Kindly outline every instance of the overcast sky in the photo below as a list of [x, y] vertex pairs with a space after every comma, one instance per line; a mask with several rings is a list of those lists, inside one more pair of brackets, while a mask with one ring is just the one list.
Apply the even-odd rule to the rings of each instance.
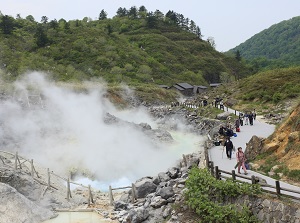
[[203, 0], [117, 0], [27, 0], [0, 0], [0, 11], [5, 15], [10, 15], [14, 17], [19, 13], [23, 19], [28, 15], [32, 15], [39, 22], [42, 16], [47, 16], [50, 20], [54, 19], [58, 20], [62, 18], [66, 20], [81, 19], [88, 16], [94, 20], [98, 17], [100, 11], [104, 9], [110, 18], [116, 15], [116, 12], [119, 7], [124, 7], [128, 10], [132, 5], [138, 8], [143, 4], [149, 12], [157, 9], [166, 14], [168, 10], [172, 10], [183, 15], [191, 20], [194, 20], [201, 30], [204, 39], [210, 37], [214, 37], [216, 44], [216, 49], [222, 52], [226, 51], [236, 46], [245, 41], [257, 33], [277, 23], [300, 15], [300, 0]]

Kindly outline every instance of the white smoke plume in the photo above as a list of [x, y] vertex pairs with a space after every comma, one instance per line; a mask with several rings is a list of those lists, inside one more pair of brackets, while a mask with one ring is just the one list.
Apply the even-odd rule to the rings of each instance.
[[[145, 135], [129, 125], [109, 125], [104, 123], [103, 116], [108, 112], [116, 116], [136, 123], [147, 122], [153, 127], [154, 123], [144, 109], [119, 111], [104, 97], [105, 87], [100, 86], [84, 93], [61, 87], [48, 80], [40, 73], [34, 72], [14, 84], [14, 100], [7, 100], [0, 105], [0, 134], [1, 150], [17, 151], [29, 159], [33, 159], [53, 171], [59, 173], [67, 173], [70, 168], [86, 169], [95, 175], [97, 181], [111, 182], [124, 177], [133, 181], [142, 176], [153, 175], [165, 170], [173, 164], [179, 155], [164, 146], [159, 147], [154, 145]], [[38, 101], [28, 109], [27, 100], [40, 94], [45, 99], [42, 108]]]

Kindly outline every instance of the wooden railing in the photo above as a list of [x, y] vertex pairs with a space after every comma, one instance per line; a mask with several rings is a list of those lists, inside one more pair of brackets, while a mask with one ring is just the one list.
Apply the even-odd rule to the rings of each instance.
[[[206, 143], [204, 148], [205, 154], [206, 166], [210, 171], [211, 175], [220, 180], [225, 179], [231, 179], [238, 183], [244, 182], [254, 184], [259, 184], [264, 192], [265, 192], [277, 195], [278, 197], [283, 196], [298, 200], [300, 200], [300, 191], [287, 188], [283, 187], [280, 186], [281, 182], [277, 180], [275, 182], [275, 186], [262, 182], [260, 182], [260, 178], [253, 175], [251, 176], [245, 176], [238, 174], [237, 175], [234, 169], [230, 172], [224, 170], [220, 170], [218, 166], [214, 166], [213, 162], [209, 160], [209, 156], [208, 149], [210, 149], [212, 144]], [[208, 133], [208, 142], [212, 140], [209, 134]], [[291, 195], [287, 193], [293, 193], [296, 195]]]
[[[41, 184], [46, 186], [43, 192], [43, 196], [46, 192], [48, 188], [49, 189], [52, 188], [57, 190], [59, 189], [52, 184], [51, 183], [51, 176], [54, 176], [66, 182], [67, 192], [66, 198], [69, 202], [70, 198], [72, 198], [71, 189], [71, 184], [77, 185], [85, 188], [88, 189], [88, 204], [94, 203], [93, 198], [91, 187], [90, 185], [87, 186], [70, 181], [69, 177], [65, 178], [60, 176], [49, 170], [49, 167], [47, 170], [47, 182], [44, 182], [39, 175], [34, 165], [33, 159], [29, 160], [23, 157], [19, 156], [18, 151], [14, 154], [6, 151], [1, 151], [0, 149], [0, 160], [4, 166], [6, 166], [12, 168], [16, 171], [19, 170], [24, 172], [30, 175], [34, 178], [34, 180]], [[14, 161], [15, 162], [4, 162], [9, 159]], [[27, 163], [28, 163], [30, 167], [28, 167]]]
[[132, 200], [131, 200], [133, 204], [135, 202], [137, 198], [135, 193], [136, 189], [134, 184], [132, 182], [132, 185], [130, 186], [121, 187], [117, 188], [111, 188], [113, 187], [109, 186], [109, 195], [110, 205], [113, 205], [114, 200], [113, 196], [113, 192], [111, 191], [115, 190], [119, 190], [130, 189], [132, 190]]

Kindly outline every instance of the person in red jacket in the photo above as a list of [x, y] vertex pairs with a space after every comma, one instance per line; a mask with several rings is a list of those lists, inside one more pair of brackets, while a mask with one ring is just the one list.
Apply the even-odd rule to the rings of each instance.
[[248, 174], [246, 169], [245, 164], [246, 158], [244, 152], [243, 152], [241, 147], [238, 147], [238, 150], [236, 154], [236, 158], [238, 163], [237, 162], [238, 166], [238, 173], [241, 174], [240, 172], [241, 166], [244, 171], [245, 176], [246, 175]]

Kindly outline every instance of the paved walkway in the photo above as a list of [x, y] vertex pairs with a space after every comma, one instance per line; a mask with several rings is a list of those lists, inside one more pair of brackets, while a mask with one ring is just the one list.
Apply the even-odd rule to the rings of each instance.
[[[259, 137], [267, 137], [274, 132], [275, 126], [273, 125], [267, 124], [260, 120], [259, 115], [255, 121], [254, 120], [253, 126], [247, 125], [240, 126], [241, 132], [237, 132], [237, 137], [231, 137], [231, 141], [234, 143], [235, 148], [242, 147], [243, 151], [245, 151], [246, 145], [254, 134]], [[223, 152], [223, 146], [215, 146], [208, 150], [209, 155], [209, 159], [214, 162], [214, 166], [218, 166], [219, 169], [231, 172], [234, 168], [237, 162], [235, 151], [232, 155], [232, 159], [230, 161], [226, 155], [226, 151]], [[253, 175], [262, 178], [266, 180], [267, 184], [275, 186], [275, 180], [271, 178], [253, 171], [248, 170], [248, 177]], [[295, 190], [300, 192], [300, 188], [280, 181], [281, 188], [285, 188]], [[295, 196], [300, 197], [298, 194], [290, 192], [285, 192], [283, 193]], [[264, 188], [268, 190], [274, 191], [276, 189]], [[229, 112], [234, 113], [234, 110], [228, 109]], [[243, 170], [240, 171], [243, 173]], [[225, 111], [227, 110], [226, 107]], [[246, 175], [241, 174], [244, 176]], [[236, 171], [237, 174], [237, 168]], [[238, 111], [237, 114], [238, 116]]]

